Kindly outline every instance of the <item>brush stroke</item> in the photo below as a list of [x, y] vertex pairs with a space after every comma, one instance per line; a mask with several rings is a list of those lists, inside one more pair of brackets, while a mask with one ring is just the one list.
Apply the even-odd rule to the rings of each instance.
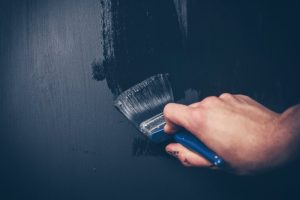
[[178, 18], [179, 25], [183, 36], [184, 42], [187, 40], [188, 34], [188, 16], [187, 9], [188, 5], [188, 0], [173, 0], [176, 10]]
[[[100, 0], [102, 11], [102, 33], [101, 37], [104, 59], [100, 61], [94, 60], [93, 65], [93, 75], [95, 80], [105, 80], [115, 99], [123, 91], [137, 83], [155, 74], [162, 73], [169, 73], [174, 92], [175, 101], [180, 100], [185, 103], [191, 103], [202, 99], [208, 96], [217, 96], [224, 92], [241, 93], [252, 97], [272, 109], [279, 112], [288, 106], [297, 103], [299, 96], [295, 91], [296, 76], [293, 67], [286, 58], [294, 59], [281, 48], [274, 49], [271, 45], [281, 45], [288, 49], [281, 37], [290, 38], [290, 34], [286, 33], [282, 30], [277, 28], [272, 15], [279, 15], [285, 18], [289, 13], [279, 14], [258, 1], [252, 3], [230, 2], [218, 2], [212, 1], [204, 3], [203, 1], [191, 0], [148, 1], [144, 0], [123, 1], [119, 0]], [[283, 62], [289, 70], [282, 71]], [[146, 153], [152, 150], [145, 150]]]
[[181, 42], [182, 38], [175, 7], [172, 1], [138, 1], [138, 0], [127, 2], [116, 0], [100, 0], [102, 14], [101, 22], [102, 30], [101, 40], [103, 51], [103, 60], [99, 61], [95, 60], [92, 64], [93, 72], [93, 78], [96, 80], [106, 80], [107, 85], [115, 97], [131, 86], [155, 74], [169, 72], [172, 67], [178, 68], [182, 63], [182, 59], [183, 51]]
[[[100, 0], [101, 12], [101, 19], [100, 23], [102, 28], [101, 43], [103, 51], [103, 60], [94, 60], [92, 64], [93, 78], [98, 81], [105, 80], [115, 99], [122, 92], [133, 85], [154, 74], [168, 72], [172, 72], [171, 67], [181, 68], [175, 65], [181, 65], [183, 59], [181, 55], [183, 55], [182, 40], [182, 31], [179, 25], [180, 19], [177, 14], [178, 8], [176, 9], [172, 1], [138, 1], [126, 2], [118, 0]], [[165, 155], [162, 145], [156, 145], [143, 137], [133, 139], [133, 155], [155, 156], [160, 155]]]

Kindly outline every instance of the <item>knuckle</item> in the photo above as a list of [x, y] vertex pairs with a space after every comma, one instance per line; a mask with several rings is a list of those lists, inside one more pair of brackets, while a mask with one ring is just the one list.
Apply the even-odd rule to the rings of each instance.
[[205, 98], [202, 100], [202, 105], [209, 105], [214, 104], [219, 102], [220, 100], [218, 97], [214, 96], [210, 96]]
[[231, 99], [235, 97], [231, 94], [229, 93], [222, 93], [219, 97], [222, 99]]
[[239, 96], [242, 98], [250, 100], [251, 98], [248, 96], [240, 94]]
[[236, 96], [237, 98], [245, 101], [248, 102], [252, 100], [250, 97], [242, 94], [237, 94]]
[[236, 94], [236, 96], [243, 98], [249, 97], [248, 96], [241, 94]]
[[201, 106], [201, 102], [195, 102], [197, 103], [190, 104], [189, 107], [194, 108], [202, 107]]

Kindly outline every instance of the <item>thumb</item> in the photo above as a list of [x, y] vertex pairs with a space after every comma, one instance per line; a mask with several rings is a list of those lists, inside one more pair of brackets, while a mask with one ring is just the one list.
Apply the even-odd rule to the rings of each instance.
[[192, 107], [180, 104], [172, 103], [168, 103], [165, 107], [163, 112], [166, 123], [164, 130], [166, 133], [170, 133], [175, 132], [178, 128], [179, 127], [177, 126], [182, 127], [191, 132], [194, 133], [198, 132], [199, 126], [200, 125], [195, 123], [195, 119], [193, 119], [194, 108]]

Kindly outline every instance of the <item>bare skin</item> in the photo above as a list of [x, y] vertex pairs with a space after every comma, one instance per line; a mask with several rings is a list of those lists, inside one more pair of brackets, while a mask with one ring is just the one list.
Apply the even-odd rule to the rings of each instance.
[[[179, 104], [172, 103], [165, 106], [164, 111], [164, 116], [166, 120], [165, 133], [173, 133], [177, 131], [179, 127], [183, 127], [192, 133], [225, 160], [229, 167], [227, 170], [237, 174], [253, 174], [276, 168], [287, 163], [296, 157], [300, 150], [300, 104], [290, 108], [281, 114], [273, 112], [249, 97], [242, 95], [234, 95], [225, 93], [217, 97], [208, 97], [200, 102], [192, 104], [188, 106]], [[202, 157], [179, 144], [174, 143], [166, 146], [166, 151], [180, 160], [182, 164], [186, 166], [204, 167], [215, 168], [209, 162]]]

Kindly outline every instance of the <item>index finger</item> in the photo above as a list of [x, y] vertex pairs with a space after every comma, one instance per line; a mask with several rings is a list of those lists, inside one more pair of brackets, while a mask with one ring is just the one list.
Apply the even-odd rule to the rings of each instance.
[[170, 103], [166, 105], [163, 112], [166, 123], [164, 130], [167, 133], [171, 133], [176, 131], [177, 129], [178, 131], [179, 126], [182, 127], [186, 128], [189, 127], [189, 124], [191, 113], [192, 108], [188, 106], [180, 104], [172, 103]]

